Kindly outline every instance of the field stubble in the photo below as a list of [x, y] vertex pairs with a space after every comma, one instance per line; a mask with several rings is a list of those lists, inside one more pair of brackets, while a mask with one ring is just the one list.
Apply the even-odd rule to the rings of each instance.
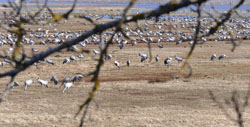
[[[100, 73], [101, 86], [95, 97], [95, 102], [91, 103], [85, 124], [86, 126], [97, 127], [108, 127], [113, 126], [130, 127], [150, 127], [179, 126], [183, 127], [200, 126], [204, 127], [219, 126], [236, 126], [231, 121], [227, 120], [223, 113], [210, 98], [207, 91], [211, 89], [222, 103], [225, 98], [230, 98], [232, 90], [237, 90], [243, 95], [247, 90], [249, 84], [250, 60], [249, 52], [250, 46], [249, 41], [243, 41], [241, 45], [233, 52], [231, 52], [232, 45], [225, 42], [208, 42], [202, 45], [197, 46], [190, 61], [193, 71], [192, 77], [188, 79], [172, 79], [172, 76], [181, 68], [174, 59], [169, 68], [163, 64], [164, 58], [178, 56], [184, 58], [190, 49], [188, 45], [182, 44], [177, 46], [171, 43], [163, 43], [164, 49], [159, 49], [156, 44], [152, 44], [152, 53], [153, 57], [158, 53], [160, 60], [157, 64], [154, 60], [141, 63], [138, 53], [148, 53], [147, 45], [140, 43], [135, 46], [127, 45], [121, 51], [116, 44], [112, 45], [109, 50], [113, 57], [110, 61], [106, 61]], [[43, 63], [37, 67], [33, 66], [18, 75], [16, 81], [20, 82], [21, 86], [16, 87], [10, 91], [4, 101], [0, 106], [0, 126], [61, 126], [79, 126], [80, 116], [74, 118], [75, 113], [78, 111], [79, 105], [83, 103], [87, 97], [93, 85], [90, 81], [90, 77], [85, 78], [81, 81], [76, 83], [63, 95], [61, 89], [49, 83], [49, 88], [41, 87], [36, 81], [39, 75], [41, 79], [49, 80], [52, 75], [56, 75], [60, 80], [81, 73], [87, 73], [95, 69], [96, 63], [93, 59], [100, 58], [92, 53], [84, 55], [87, 56], [81, 61], [69, 63], [65, 65], [62, 64], [63, 59], [77, 53], [63, 51], [48, 57], [56, 62], [54, 66]], [[225, 54], [229, 57], [222, 61], [217, 60], [213, 62], [209, 60], [212, 53], [221, 54]], [[24, 81], [28, 79], [32, 79], [36, 82], [29, 87], [27, 91], [23, 91], [24, 87]], [[246, 122], [245, 126], [249, 126], [250, 112], [248, 108], [244, 116]], [[0, 88], [3, 89], [9, 78], [2, 78]], [[41, 51], [49, 48], [45, 46], [35, 45], [33, 47]], [[114, 60], [118, 60], [121, 64], [121, 70], [114, 66]], [[86, 49], [98, 49], [98, 45], [88, 45]], [[125, 63], [127, 59], [131, 59], [131, 67], [127, 67]], [[6, 65], [0, 72], [3, 72], [10, 69], [10, 65]], [[32, 47], [27, 45], [26, 50], [29, 55], [28, 49]], [[65, 29], [60, 26], [58, 30]], [[77, 29], [72, 27], [67, 29]], [[2, 47], [3, 50], [8, 47]], [[70, 24], [76, 26], [72, 23]]]

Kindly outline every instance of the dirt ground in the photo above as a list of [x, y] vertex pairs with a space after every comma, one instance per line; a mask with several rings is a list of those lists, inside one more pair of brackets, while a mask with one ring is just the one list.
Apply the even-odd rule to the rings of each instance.
[[[90, 127], [107, 127], [112, 126], [131, 127], [129, 126], [144, 127], [185, 126], [189, 127], [194, 126], [201, 126], [205, 127], [218, 126], [235, 126], [235, 124], [226, 118], [223, 113], [209, 97], [208, 90], [213, 91], [218, 100], [230, 99], [232, 91], [237, 90], [243, 96], [249, 86], [250, 57], [247, 53], [250, 48], [250, 42], [243, 42], [241, 46], [237, 47], [235, 52], [230, 51], [231, 45], [224, 42], [210, 42], [196, 48], [195, 53], [190, 61], [193, 68], [193, 76], [187, 80], [183, 78], [164, 81], [164, 79], [168, 79], [173, 74], [177, 72], [180, 66], [174, 60], [169, 68], [163, 64], [163, 58], [176, 56], [184, 57], [189, 48], [182, 46], [177, 46], [169, 44], [164, 44], [164, 48], [160, 49], [155, 45], [152, 46], [153, 55], [159, 54], [160, 60], [158, 64], [154, 60], [151, 62], [140, 63], [137, 54], [140, 52], [147, 53], [147, 49], [146, 45], [140, 44], [134, 47], [128, 45], [122, 50], [118, 49], [117, 45], [112, 46], [110, 50], [113, 54], [112, 60], [106, 62], [102, 70], [101, 79], [103, 81], [100, 88], [95, 97], [95, 102], [92, 102], [86, 118], [85, 125]], [[69, 63], [67, 68], [59, 63], [63, 60], [57, 55], [66, 56], [70, 55], [70, 53], [57, 53], [50, 57], [52, 59], [57, 59], [56, 65], [52, 66], [45, 64], [41, 64], [37, 68], [33, 66], [19, 75], [17, 79], [22, 86], [16, 87], [9, 92], [5, 100], [0, 106], [0, 126], [7, 126], [77, 126], [79, 123], [80, 116], [74, 117], [81, 103], [86, 99], [93, 85], [87, 78], [75, 85], [63, 94], [60, 92], [63, 90], [51, 84], [48, 88], [41, 87], [37, 82], [29, 87], [27, 91], [23, 91], [23, 82], [28, 79], [36, 80], [39, 75], [43, 79], [49, 80], [52, 75], [56, 75], [60, 79], [82, 72], [88, 71], [94, 67], [93, 57], [98, 57], [91, 54], [82, 61], [74, 63]], [[212, 53], [220, 54], [224, 53], [229, 56], [223, 61], [210, 61], [209, 58]], [[249, 120], [250, 112], [248, 107], [244, 115], [246, 126], [250, 125]], [[117, 69], [113, 64], [114, 59], [121, 62], [121, 70]], [[131, 67], [126, 67], [125, 62], [129, 57], [132, 62]], [[1, 89], [4, 89], [4, 83], [8, 81], [1, 78]], [[164, 82], [154, 82], [157, 78]], [[89, 46], [89, 48], [95, 48], [95, 46]], [[237, 115], [232, 112], [233, 117]]]
[[[229, 120], [210, 97], [208, 91], [211, 90], [219, 101], [224, 104], [225, 99], [230, 100], [233, 91], [237, 90], [243, 98], [248, 89], [250, 76], [250, 41], [243, 41], [239, 47], [233, 52], [231, 52], [232, 45], [228, 42], [206, 42], [205, 44], [197, 46], [192, 57], [189, 62], [193, 69], [193, 74], [191, 78], [186, 79], [182, 77], [175, 79], [172, 78], [180, 69], [181, 64], [178, 65], [177, 61], [173, 60], [170, 67], [165, 66], [163, 62], [165, 58], [177, 56], [185, 58], [190, 46], [186, 44], [175, 45], [175, 43], [161, 43], [165, 48], [159, 49], [156, 44], [151, 44], [153, 57], [152, 62], [148, 61], [141, 63], [138, 53], [148, 53], [147, 45], [140, 43], [136, 46], [126, 45], [121, 51], [116, 44], [110, 46], [109, 52], [113, 56], [111, 60], [106, 61], [101, 71], [101, 85], [95, 97], [95, 101], [90, 105], [84, 125], [88, 127], [219, 127], [223, 126], [230, 127], [236, 127], [235, 123]], [[92, 53], [86, 54], [84, 59], [64, 65], [62, 64], [63, 58], [69, 58], [70, 55], [77, 55], [77, 53], [63, 51], [48, 57], [55, 62], [54, 66], [43, 63], [38, 66], [32, 66], [25, 71], [20, 73], [16, 79], [21, 85], [9, 91], [5, 99], [0, 105], [0, 127], [28, 127], [32, 126], [43, 127], [70, 127], [79, 125], [82, 112], [79, 116], [75, 117], [80, 105], [87, 99], [88, 95], [94, 85], [90, 80], [91, 77], [86, 77], [81, 81], [76, 83], [62, 95], [62, 89], [50, 83], [48, 88], [43, 87], [36, 81], [38, 77], [45, 80], [50, 80], [52, 75], [57, 76], [60, 81], [64, 78], [83, 73], [87, 73], [95, 69], [97, 56]], [[73, 30], [79, 28], [73, 21], [66, 24], [62, 24], [58, 25], [58, 32], [64, 29]], [[25, 46], [25, 52], [29, 54], [32, 47], [42, 51], [55, 45], [44, 46], [40, 45]], [[247, 108], [243, 115], [245, 127], [250, 126], [250, 108]], [[216, 60], [210, 62], [210, 56], [215, 53], [218, 55], [226, 54], [228, 57], [222, 61]], [[30, 86], [27, 91], [24, 91], [24, 80], [32, 79], [36, 82]], [[3, 90], [9, 79], [3, 77], [0, 81], [0, 89]], [[1, 73], [11, 69], [11, 65], [6, 65], [0, 68]], [[231, 106], [228, 106], [229, 114], [236, 119], [236, 115]], [[87, 45], [88, 50], [98, 49], [98, 45]], [[118, 69], [114, 64], [115, 59], [120, 62], [122, 68]], [[155, 62], [154, 57], [158, 54], [160, 58], [159, 63]], [[125, 61], [131, 59], [131, 66], [127, 67]], [[0, 51], [7, 50], [8, 46], [2, 46]], [[84, 31], [92, 26], [86, 25]], [[32, 28], [37, 28], [41, 26], [32, 26]], [[184, 74], [188, 73], [184, 69]]]

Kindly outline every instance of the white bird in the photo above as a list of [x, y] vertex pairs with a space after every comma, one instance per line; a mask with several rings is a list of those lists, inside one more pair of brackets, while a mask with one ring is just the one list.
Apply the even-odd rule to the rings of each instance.
[[212, 62], [215, 58], [216, 60], [216, 54], [212, 54], [214, 55], [211, 55], [210, 59]]
[[54, 65], [54, 62], [52, 60], [48, 59], [46, 59], [46, 62], [49, 64]]
[[172, 61], [172, 58], [166, 58], [164, 61], [165, 67], [166, 65], [170, 66], [170, 62]]
[[126, 61], [128, 68], [130, 66], [131, 62], [132, 61], [128, 60]]
[[139, 53], [139, 56], [141, 56], [141, 62], [143, 62], [148, 58], [147, 54], [145, 54]]
[[76, 61], [76, 57], [74, 56], [70, 56], [70, 60], [72, 61]]
[[37, 81], [43, 86], [47, 87], [48, 89], [48, 81], [40, 79], [40, 78], [39, 76]]
[[81, 41], [80, 46], [82, 46], [83, 48], [86, 47], [86, 43], [82, 42]]
[[63, 64], [69, 63], [71, 61], [67, 58], [65, 58], [63, 62]]
[[11, 64], [11, 61], [6, 57], [4, 57], [4, 62]]
[[94, 49], [93, 52], [95, 55], [98, 54], [100, 54], [100, 52]]
[[32, 52], [38, 52], [38, 50], [33, 48], [32, 47]]
[[65, 85], [64, 83], [64, 88], [62, 92], [64, 95], [65, 90], [69, 89], [73, 84], [74, 83], [66, 83]]
[[24, 91], [26, 91], [28, 87], [29, 84], [30, 86], [33, 82], [33, 80], [26, 80], [24, 85], [25, 85]]
[[70, 77], [66, 77], [68, 78], [64, 78], [60, 87], [65, 83], [70, 82], [74, 79]]
[[115, 66], [117, 66], [120, 70], [120, 63], [117, 61], [114, 62]]
[[81, 59], [82, 58], [84, 58], [84, 55], [80, 54], [78, 54], [77, 57]]
[[159, 60], [159, 56], [157, 54], [155, 57], [155, 61], [158, 62]]
[[221, 60], [222, 60], [227, 57], [225, 54], [223, 54], [219, 56], [218, 59]]
[[178, 64], [183, 61], [183, 59], [179, 57], [175, 56], [175, 58], [178, 62]]
[[55, 86], [56, 85], [58, 84], [58, 80], [55, 76], [51, 76], [53, 77], [49, 80], [53, 82], [54, 82]]

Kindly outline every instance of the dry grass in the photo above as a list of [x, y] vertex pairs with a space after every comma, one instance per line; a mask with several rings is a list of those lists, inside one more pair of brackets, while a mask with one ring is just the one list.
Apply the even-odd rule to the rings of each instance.
[[[173, 57], [175, 53], [176, 55], [184, 57], [189, 48], [185, 48], [182, 46], [173, 46], [164, 45], [165, 49], [159, 49], [153, 44], [153, 55], [158, 54], [161, 59], [159, 63], [151, 62], [139, 63], [138, 52], [147, 53], [146, 45], [141, 44], [134, 47], [126, 46], [124, 50], [119, 50], [116, 44], [110, 48], [110, 52], [113, 52], [113, 60], [106, 62], [102, 70], [101, 77], [102, 83], [101, 87], [96, 96], [96, 100], [99, 106], [97, 108], [95, 103], [93, 103], [87, 116], [86, 125], [99, 127], [116, 126], [205, 126], [234, 126], [234, 124], [227, 120], [222, 113], [209, 98], [207, 90], [213, 90], [219, 99], [230, 98], [230, 92], [236, 89], [243, 93], [247, 90], [249, 79], [249, 57], [246, 53], [250, 48], [248, 42], [244, 42], [234, 53], [230, 52], [231, 45], [222, 42], [219, 44], [209, 43], [197, 48], [194, 55], [190, 61], [194, 70], [193, 76], [187, 80], [180, 79], [167, 81], [162, 83], [149, 83], [148, 80], [166, 79], [178, 70], [177, 62], [173, 61], [172, 66], [168, 68], [162, 64], [165, 57]], [[23, 91], [23, 81], [29, 78], [35, 80], [39, 76], [43, 79], [49, 80], [50, 76], [55, 75], [61, 79], [64, 77], [71, 76], [77, 73], [87, 72], [95, 67], [95, 63], [91, 57], [98, 57], [91, 54], [85, 59], [76, 63], [69, 63], [66, 68], [61, 63], [63, 58], [70, 55], [69, 53], [57, 53], [49, 58], [56, 60], [56, 66], [51, 66], [44, 64], [39, 65], [38, 68], [32, 67], [19, 75], [17, 79], [22, 85], [11, 90], [8, 95], [5, 102], [0, 105], [0, 125], [5, 126], [77, 126], [79, 123], [79, 118], [74, 119], [73, 117], [77, 111], [79, 106], [86, 98], [93, 84], [89, 82], [88, 78], [69, 89], [65, 94], [61, 94], [61, 89], [51, 84], [49, 88], [40, 87], [37, 82], [28, 88], [26, 92]], [[223, 61], [217, 61], [213, 62], [209, 61], [209, 56], [213, 53], [221, 54], [226, 53], [229, 57]], [[121, 61], [122, 66], [119, 71], [113, 64], [114, 60]], [[125, 66], [125, 59], [131, 58], [132, 64], [129, 68]], [[249, 117], [249, 112], [246, 115], [246, 122]], [[1, 83], [4, 84], [6, 80], [1, 79]], [[96, 46], [89, 46], [90, 50]], [[53, 57], [58, 55], [62, 57]], [[4, 85], [0, 87], [3, 89]]]
[[[233, 52], [231, 52], [232, 45], [225, 42], [208, 42], [203, 45], [198, 45], [190, 61], [193, 69], [193, 76], [189, 79], [172, 79], [172, 75], [179, 71], [180, 65], [173, 59], [170, 69], [162, 63], [166, 57], [173, 57], [176, 55], [184, 58], [189, 50], [189, 46], [185, 44], [178, 45], [167, 43], [163, 43], [164, 49], [159, 49], [156, 44], [152, 44], [152, 52], [154, 57], [157, 53], [160, 58], [159, 63], [148, 61], [141, 63], [138, 53], [148, 53], [147, 45], [141, 43], [135, 46], [127, 45], [121, 51], [117, 45], [112, 45], [109, 50], [113, 57], [112, 60], [106, 62], [101, 71], [101, 87], [95, 98], [97, 104], [92, 101], [87, 117], [85, 125], [89, 127], [108, 127], [112, 126], [131, 127], [150, 127], [179, 126], [183, 127], [200, 126], [204, 127], [219, 126], [235, 126], [233, 122], [228, 121], [220, 110], [210, 98], [208, 94], [208, 89], [213, 91], [220, 101], [231, 96], [231, 91], [236, 89], [242, 94], [246, 92], [249, 82], [249, 66], [250, 58], [249, 53], [250, 45], [249, 41], [243, 41], [241, 45]], [[78, 110], [79, 105], [83, 103], [91, 89], [93, 84], [88, 77], [77, 83], [64, 94], [61, 94], [62, 90], [50, 83], [48, 88], [40, 86], [36, 81], [39, 75], [43, 80], [49, 80], [53, 74], [61, 79], [81, 73], [87, 73], [95, 69], [97, 56], [92, 53], [83, 55], [87, 56], [83, 60], [65, 65], [62, 64], [63, 59], [72, 55], [76, 55], [76, 53], [63, 51], [48, 57], [56, 62], [54, 66], [43, 63], [37, 67], [33, 66], [18, 75], [16, 79], [22, 85], [11, 90], [8, 94], [4, 102], [0, 104], [0, 126], [8, 127], [23, 126], [58, 126], [63, 127], [78, 126], [80, 117], [74, 118], [75, 114]], [[58, 31], [65, 29], [75, 31], [79, 29], [79, 23], [76, 19], [66, 24], [62, 23], [58, 25]], [[229, 57], [222, 61], [210, 61], [209, 58], [213, 53], [219, 54], [225, 54]], [[35, 45], [25, 47], [26, 54], [30, 54], [32, 46], [40, 51], [46, 50], [48, 46]], [[23, 91], [24, 87], [24, 81], [28, 79], [32, 79], [36, 82], [29, 87], [27, 91]], [[246, 126], [249, 126], [250, 112], [248, 108], [245, 115]], [[0, 79], [1, 84], [0, 89], [4, 89], [5, 85], [8, 81], [7, 77]], [[117, 69], [113, 64], [116, 59], [121, 63], [121, 69]], [[0, 73], [11, 69], [9, 65], [5, 65], [4, 68], [0, 68]], [[98, 45], [87, 45], [88, 50], [98, 49]], [[83, 31], [94, 27], [88, 24], [85, 26], [81, 25]], [[126, 66], [126, 59], [131, 59], [131, 67]], [[0, 51], [7, 50], [8, 46], [3, 46]], [[40, 26], [26, 26], [34, 29]], [[135, 25], [131, 23], [131, 28]], [[55, 46], [50, 44], [49, 46]]]

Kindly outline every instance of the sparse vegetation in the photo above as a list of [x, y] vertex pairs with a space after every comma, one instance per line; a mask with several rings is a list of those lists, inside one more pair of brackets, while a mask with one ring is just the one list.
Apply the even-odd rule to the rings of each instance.
[[[138, 1], [132, 0], [125, 9], [119, 7], [115, 9], [111, 7], [105, 10], [112, 10], [111, 14], [107, 11], [101, 12], [98, 7], [85, 9], [85, 13], [73, 12], [78, 7], [76, 0], [66, 12], [57, 12], [55, 8], [51, 9], [45, 0], [36, 11], [29, 11], [24, 0], [18, 3], [10, 2], [2, 6], [9, 9], [3, 13], [2, 24], [1, 47], [2, 66], [0, 71], [1, 83], [8, 86], [1, 85], [2, 90], [1, 103], [1, 111], [4, 118], [0, 119], [0, 125], [9, 126], [49, 126], [53, 125], [64, 126], [169, 126], [195, 125], [200, 126], [215, 126], [232, 125], [225, 119], [230, 117], [229, 121], [237, 123], [241, 127], [248, 124], [242, 114], [247, 111], [249, 93], [246, 89], [249, 76], [248, 67], [248, 57], [246, 53], [249, 49], [249, 18], [243, 16], [237, 10], [245, 1], [239, 0], [232, 9], [226, 11], [222, 14], [214, 10], [213, 14], [201, 8], [208, 0], [200, 0], [194, 1], [184, 0], [180, 2], [176, 0], [165, 3], [155, 10], [144, 12], [131, 12], [131, 7]], [[225, 101], [229, 106], [233, 106], [233, 112], [238, 115], [235, 119], [231, 117], [221, 102], [222, 98], [226, 98], [237, 88], [240, 94], [247, 92], [242, 107], [237, 92], [233, 93], [230, 101]], [[189, 5], [194, 5], [192, 16], [183, 17], [170, 13]], [[27, 90], [23, 91], [24, 85], [22, 85], [28, 78], [34, 81]], [[220, 60], [210, 61], [210, 56], [215, 53], [224, 57]], [[59, 78], [59, 85], [52, 85], [52, 82], [48, 82], [53, 75]], [[63, 85], [71, 87], [62, 95], [62, 89], [58, 89]], [[20, 85], [13, 88], [9, 86], [13, 81], [17, 81]], [[163, 62], [166, 58], [173, 58], [166, 67]], [[221, 116], [226, 115], [220, 120], [217, 116], [216, 112]], [[158, 62], [154, 61], [154, 56], [158, 56]], [[38, 85], [37, 78], [40, 83], [48, 88]], [[130, 67], [125, 63], [130, 60]], [[218, 112], [222, 109], [227, 112]], [[22, 111], [14, 116], [12, 114]], [[107, 56], [112, 53], [112, 57]], [[217, 90], [222, 92], [217, 94]], [[218, 105], [220, 109], [214, 106]], [[248, 113], [243, 115], [247, 117]], [[63, 62], [66, 58], [67, 62]]]

